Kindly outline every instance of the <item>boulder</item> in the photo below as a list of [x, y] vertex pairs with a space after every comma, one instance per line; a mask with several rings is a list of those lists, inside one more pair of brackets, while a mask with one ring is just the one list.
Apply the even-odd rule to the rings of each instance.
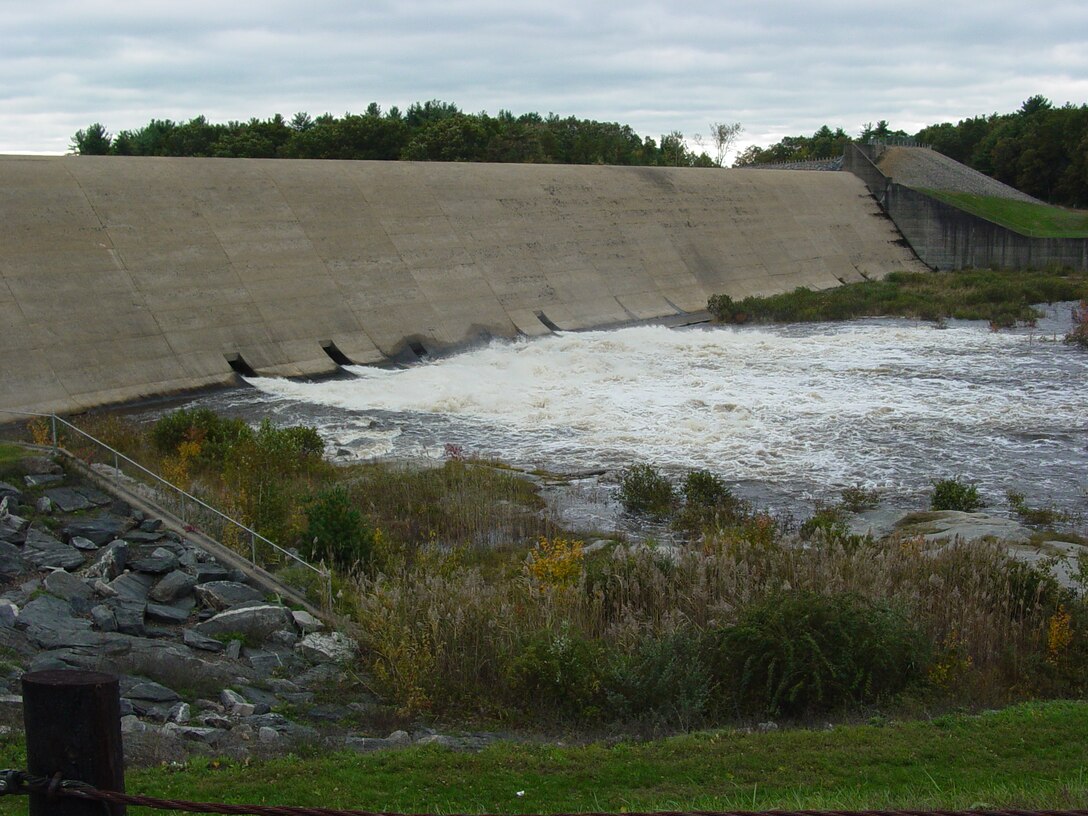
[[[121, 575], [124, 570], [128, 557], [129, 547], [128, 543], [122, 540], [113, 540], [110, 544], [100, 551], [93, 562], [85, 571], [86, 576], [102, 578], [106, 581], [111, 581]], [[78, 537], [85, 541], [90, 541], [90, 539]]]
[[186, 646], [193, 648], [215, 653], [224, 651], [225, 645], [222, 641], [203, 635], [191, 629], [185, 629], [182, 636], [183, 642]]
[[55, 570], [44, 578], [44, 587], [49, 593], [68, 601], [77, 598], [88, 600], [93, 596], [93, 588], [82, 579], [64, 570]]
[[163, 604], [148, 603], [145, 610], [145, 614], [148, 619], [160, 623], [175, 625], [183, 624], [188, 620], [189, 614], [184, 610], [177, 607]]
[[142, 573], [126, 572], [109, 583], [109, 588], [121, 598], [141, 602], [147, 601], [153, 580], [150, 576]]
[[29, 521], [17, 515], [8, 512], [0, 516], [0, 542], [4, 542], [12, 544], [22, 544], [25, 538], [25, 533], [29, 525]]
[[23, 494], [21, 490], [15, 486], [5, 481], [0, 481], [0, 500], [11, 497], [15, 502], [22, 502]]
[[10, 580], [34, 570], [34, 565], [24, 557], [22, 550], [10, 543], [0, 540], [0, 578]]
[[344, 663], [353, 659], [357, 651], [357, 644], [350, 638], [338, 632], [330, 633], [312, 633], [305, 636], [295, 647], [299, 654], [314, 663]]
[[74, 569], [82, 566], [85, 559], [82, 552], [58, 540], [47, 533], [32, 526], [27, 530], [24, 546], [24, 557], [37, 567], [43, 569], [47, 568]]
[[97, 518], [72, 520], [64, 527], [64, 533], [69, 539], [73, 536], [80, 536], [88, 539], [101, 546], [111, 541], [121, 538], [124, 532], [131, 528], [133, 522], [128, 518], [110, 514], [106, 514]]
[[248, 602], [260, 600], [263, 596], [260, 591], [248, 585], [231, 581], [213, 581], [204, 583], [200, 583], [195, 586], [195, 592], [198, 600], [207, 607], [217, 611], [222, 611]]
[[27, 487], [32, 489], [51, 484], [55, 484], [63, 481], [64, 477], [62, 474], [28, 474], [24, 476], [24, 482]]
[[80, 618], [73, 618], [69, 604], [62, 599], [47, 595], [43, 595], [33, 599], [24, 606], [20, 612], [18, 625], [24, 629], [29, 639], [45, 649], [51, 649], [81, 644], [80, 635], [90, 634], [91, 621]]
[[136, 684], [122, 695], [131, 700], [142, 700], [157, 703], [177, 702], [181, 699], [179, 694], [163, 685], [152, 681], [147, 681]]
[[149, 554], [130, 560], [129, 567], [133, 570], [154, 575], [160, 575], [168, 573], [177, 569], [179, 565], [178, 557], [167, 548], [159, 547]]
[[229, 609], [219, 613], [206, 621], [197, 624], [194, 629], [203, 635], [212, 636], [234, 633], [240, 633], [256, 641], [262, 641], [272, 633], [290, 625], [289, 611], [280, 604], [256, 604], [254, 605]]
[[324, 629], [324, 624], [317, 618], [310, 613], [304, 610], [293, 610], [292, 617], [297, 628], [305, 634], [309, 634]]
[[[76, 487], [57, 487], [43, 491], [43, 497], [48, 499], [57, 510], [64, 513], [72, 513], [92, 508], [101, 504], [109, 504], [109, 498], [97, 491], [92, 491], [90, 496], [84, 489]], [[91, 495], [101, 497], [102, 501], [96, 502], [92, 500]]]
[[97, 544], [89, 539], [79, 536], [73, 536], [68, 543], [77, 549], [83, 551], [95, 551], [99, 549], [100, 545]]

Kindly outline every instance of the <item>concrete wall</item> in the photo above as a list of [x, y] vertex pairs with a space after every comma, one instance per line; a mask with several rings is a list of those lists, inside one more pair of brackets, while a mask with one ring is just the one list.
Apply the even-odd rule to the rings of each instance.
[[843, 167], [862, 179], [919, 258], [931, 268], [942, 270], [993, 266], [1012, 269], [1042, 268], [1052, 264], [1088, 271], [1088, 239], [1037, 238], [1026, 236], [955, 207], [926, 194], [899, 184], [884, 174], [858, 146], [849, 145]]
[[571, 330], [703, 310], [709, 295], [724, 292], [736, 297], [807, 287], [822, 288], [918, 265], [860, 182], [847, 173], [713, 171], [703, 169], [95, 157], [38, 158], [0, 156], [0, 216], [4, 237], [0, 258], [0, 409], [63, 411], [226, 382], [233, 376], [228, 360], [239, 355], [260, 374], [311, 375], [336, 368], [322, 346], [331, 343], [354, 362], [377, 363], [415, 343], [431, 351], [486, 335], [506, 337], [547, 333], [549, 324]]

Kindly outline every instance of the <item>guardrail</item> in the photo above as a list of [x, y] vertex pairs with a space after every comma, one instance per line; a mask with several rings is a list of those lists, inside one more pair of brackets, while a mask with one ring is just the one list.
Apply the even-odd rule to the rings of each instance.
[[156, 491], [152, 500], [157, 504], [162, 505], [186, 525], [202, 532], [214, 531], [213, 538], [222, 543], [224, 539], [224, 531], [232, 530], [243, 539], [248, 536], [250, 551], [249, 558], [243, 553], [237, 553], [256, 567], [266, 568], [258, 559], [258, 547], [263, 547], [283, 560], [313, 572], [322, 583], [322, 601], [328, 611], [332, 608], [331, 571], [314, 565], [192, 494], [180, 488], [121, 452], [55, 414], [20, 412], [0, 409], [0, 414], [50, 420], [51, 447], [75, 456], [73, 452], [61, 447], [59, 427], [63, 427], [100, 449], [112, 458], [112, 474], [96, 469], [97, 475], [126, 488], [123, 478], [134, 479], [123, 471], [126, 466], [137, 472], [144, 481], [150, 480], [152, 488]]

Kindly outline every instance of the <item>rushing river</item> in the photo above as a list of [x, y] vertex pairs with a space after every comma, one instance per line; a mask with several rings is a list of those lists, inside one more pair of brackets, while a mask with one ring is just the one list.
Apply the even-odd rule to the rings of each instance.
[[1059, 342], [1069, 323], [1069, 305], [1057, 305], [1036, 329], [993, 332], [983, 323], [951, 321], [947, 326], [887, 319], [787, 327], [693, 327], [679, 330], [653, 326], [553, 335], [541, 339], [503, 342], [403, 369], [349, 368], [350, 376], [315, 383], [254, 377], [251, 386], [200, 399], [200, 403], [252, 419], [271, 414], [278, 422], [315, 424], [338, 455], [362, 458], [441, 458], [447, 444], [524, 467], [558, 470], [614, 469], [643, 460], [672, 471], [702, 467], [720, 474], [743, 493], [778, 507], [799, 499], [834, 499], [842, 487], [858, 484], [882, 489], [892, 503], [917, 506], [935, 478], [957, 476], [976, 482], [990, 504], [1005, 507], [1005, 490], [1022, 491], [1031, 502], [1083, 513], [1088, 483], [1088, 354]]

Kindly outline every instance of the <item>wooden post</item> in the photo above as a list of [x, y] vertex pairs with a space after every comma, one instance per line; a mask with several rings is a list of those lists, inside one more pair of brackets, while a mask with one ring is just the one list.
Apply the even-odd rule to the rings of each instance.
[[[69, 670], [49, 670], [24, 674], [22, 678], [23, 706], [27, 753], [27, 772], [32, 776], [52, 777], [59, 771], [62, 778], [83, 781], [101, 790], [124, 791], [123, 755], [120, 728], [119, 678], [105, 673]], [[104, 810], [112, 816], [125, 816], [125, 807], [67, 797], [36, 793], [29, 796], [29, 816], [103, 816]]]

